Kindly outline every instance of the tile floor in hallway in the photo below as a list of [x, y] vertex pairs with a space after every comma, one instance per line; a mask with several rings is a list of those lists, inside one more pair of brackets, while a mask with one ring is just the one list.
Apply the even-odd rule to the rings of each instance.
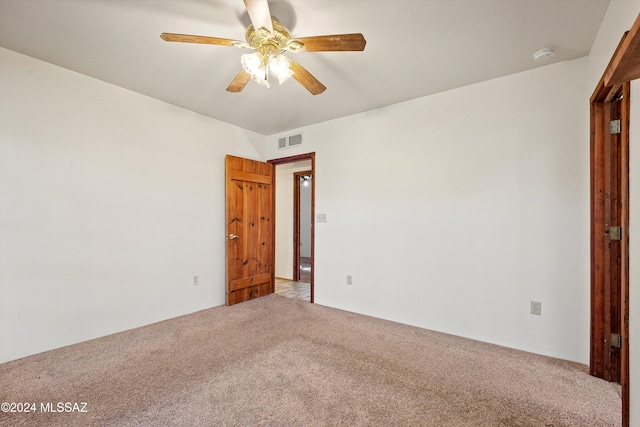
[[296, 282], [291, 280], [276, 278], [275, 281], [275, 293], [287, 297], [297, 299], [305, 301], [310, 302], [310, 284], [302, 282]]

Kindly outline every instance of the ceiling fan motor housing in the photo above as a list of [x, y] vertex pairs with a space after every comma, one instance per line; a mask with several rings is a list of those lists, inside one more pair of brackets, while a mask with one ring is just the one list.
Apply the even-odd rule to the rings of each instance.
[[248, 25], [245, 35], [245, 39], [250, 46], [264, 55], [279, 53], [289, 50], [295, 52], [303, 50], [304, 44], [291, 40], [291, 35], [288, 29], [281, 24], [278, 19], [272, 16], [273, 34], [264, 28], [256, 30], [253, 25]]

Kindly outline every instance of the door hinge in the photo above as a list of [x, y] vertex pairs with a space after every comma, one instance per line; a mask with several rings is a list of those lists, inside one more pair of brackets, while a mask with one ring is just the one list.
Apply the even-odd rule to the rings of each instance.
[[609, 229], [609, 234], [610, 240], [619, 241], [621, 240], [622, 232], [622, 230], [620, 226], [611, 226]]
[[622, 344], [621, 336], [620, 334], [612, 333], [611, 336], [610, 343], [610, 347], [616, 348], [620, 349]]
[[621, 121], [619, 118], [618, 120], [614, 120], [610, 122], [610, 134], [620, 134], [621, 132]]

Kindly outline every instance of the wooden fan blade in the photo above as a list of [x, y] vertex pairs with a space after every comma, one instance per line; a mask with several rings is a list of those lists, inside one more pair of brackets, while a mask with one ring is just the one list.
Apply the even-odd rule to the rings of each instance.
[[367, 42], [361, 33], [355, 33], [353, 34], [345, 34], [318, 36], [296, 38], [292, 40], [303, 44], [305, 48], [301, 51], [315, 52], [330, 51], [363, 51]]
[[241, 70], [235, 77], [229, 85], [226, 90], [230, 92], [241, 92], [245, 87], [251, 78], [250, 74], [243, 70]]
[[291, 69], [293, 72], [293, 77], [301, 84], [311, 93], [314, 95], [320, 94], [326, 90], [326, 87], [310, 73], [303, 67], [295, 61], [291, 61]]
[[270, 10], [267, 0], [244, 0], [246, 8], [254, 29], [257, 31], [261, 28], [264, 28], [268, 30], [270, 34], [273, 34], [273, 29]]
[[209, 44], [227, 46], [246, 47], [250, 47], [247, 43], [235, 40], [220, 38], [204, 36], [190, 35], [180, 34], [166, 33], [162, 33], [160, 37], [164, 40], [170, 42], [198, 43], [199, 44]]

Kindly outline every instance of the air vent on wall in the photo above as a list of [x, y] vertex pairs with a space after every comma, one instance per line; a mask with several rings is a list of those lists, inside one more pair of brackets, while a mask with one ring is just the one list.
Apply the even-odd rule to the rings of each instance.
[[287, 137], [279, 138], [278, 143], [278, 149], [282, 149], [301, 145], [302, 143], [302, 136], [301, 134], [297, 134]]

